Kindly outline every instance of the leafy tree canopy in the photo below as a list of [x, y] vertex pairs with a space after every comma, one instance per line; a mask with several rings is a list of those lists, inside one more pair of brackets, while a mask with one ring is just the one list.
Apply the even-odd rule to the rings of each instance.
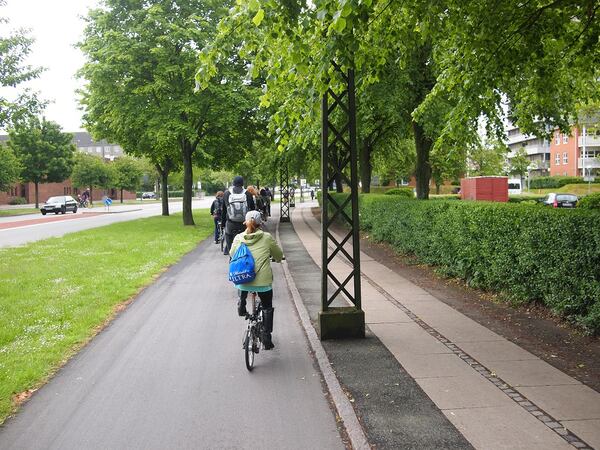
[[[26, 31], [22, 29], [7, 33], [9, 20], [0, 15], [0, 62], [0, 129], [8, 125], [22, 121], [27, 117], [40, 112], [43, 107], [43, 103], [39, 101], [35, 94], [27, 90], [16, 90], [19, 84], [37, 77], [42, 70], [25, 64], [25, 60], [30, 53], [33, 40], [27, 36]], [[5, 0], [0, 0], [0, 9], [5, 5]]]
[[27, 122], [21, 123], [9, 131], [9, 145], [14, 151], [22, 167], [20, 177], [24, 182], [34, 182], [36, 191], [36, 208], [38, 203], [38, 197], [37, 192], [39, 183], [61, 182], [67, 179], [71, 173], [75, 147], [72, 143], [72, 134], [64, 133], [58, 124], [45, 119], [31, 118]]
[[263, 77], [266, 85], [261, 105], [271, 109], [271, 130], [279, 136], [279, 149], [305, 148], [312, 143], [319, 112], [319, 102], [328, 85], [334, 86], [339, 82], [332, 71], [331, 60], [356, 69], [359, 92], [381, 81], [394, 66], [397, 71], [396, 81], [404, 93], [399, 107], [410, 121], [417, 152], [417, 188], [421, 198], [426, 198], [433, 161], [453, 157], [455, 147], [477, 143], [478, 118], [486, 117], [490, 135], [503, 136], [503, 119], [506, 114], [524, 131], [543, 135], [556, 126], [566, 130], [577, 115], [576, 104], [579, 99], [598, 98], [600, 46], [598, 40], [600, 28], [597, 12], [600, 6], [596, 0], [535, 1], [457, 0], [413, 0], [398, 2], [386, 0], [321, 0], [313, 3], [239, 0], [220, 25], [217, 39], [202, 50], [197, 78], [198, 85], [203, 88], [218, 72], [218, 64], [229, 57], [232, 50], [252, 61], [248, 71], [249, 78]]
[[6, 191], [19, 180], [19, 175], [21, 171], [21, 167], [19, 162], [12, 149], [6, 145], [0, 144], [0, 191]]
[[115, 0], [105, 0], [100, 8], [90, 12], [84, 40], [80, 46], [89, 59], [80, 74], [89, 81], [81, 99], [86, 111], [86, 122], [96, 136], [105, 137], [120, 144], [128, 152], [145, 154], [157, 163], [175, 151], [184, 169], [184, 224], [194, 224], [191, 212], [192, 164], [217, 168], [225, 167], [244, 155], [259, 124], [255, 117], [256, 87], [241, 80], [245, 63], [241, 58], [233, 57], [219, 64], [221, 77], [207, 84], [207, 88], [201, 92], [194, 92], [197, 52], [211, 41], [220, 18], [226, 13], [226, 5], [215, 0], [137, 0], [126, 2]]

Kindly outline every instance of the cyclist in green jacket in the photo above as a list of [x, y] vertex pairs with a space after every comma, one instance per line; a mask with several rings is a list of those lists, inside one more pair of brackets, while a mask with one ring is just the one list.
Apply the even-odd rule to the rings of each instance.
[[244, 223], [246, 227], [245, 231], [235, 236], [230, 253], [232, 257], [242, 242], [247, 245], [254, 259], [256, 278], [251, 282], [235, 286], [240, 290], [240, 300], [238, 304], [238, 314], [243, 317], [247, 315], [246, 302], [248, 292], [257, 292], [261, 302], [263, 313], [263, 322], [265, 330], [265, 335], [262, 342], [267, 350], [274, 347], [271, 336], [273, 328], [273, 319], [274, 309], [272, 305], [273, 292], [272, 288], [273, 274], [270, 264], [271, 258], [277, 262], [281, 262], [284, 253], [271, 234], [260, 229], [263, 223], [260, 211], [250, 211], [246, 214]]

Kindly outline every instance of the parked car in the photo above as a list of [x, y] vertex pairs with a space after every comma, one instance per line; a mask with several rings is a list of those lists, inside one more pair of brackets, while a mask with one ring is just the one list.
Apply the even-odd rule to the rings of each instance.
[[143, 192], [142, 195], [142, 199], [156, 199], [156, 194], [153, 192]]
[[543, 205], [547, 206], [551, 206], [555, 208], [575, 208], [577, 204], [578, 200], [577, 196], [573, 194], [553, 193], [549, 193], [541, 201]]
[[46, 202], [40, 209], [42, 215], [52, 212], [56, 214], [60, 213], [64, 215], [67, 211], [71, 211], [76, 214], [78, 208], [76, 200], [70, 196], [55, 196], [49, 198]]

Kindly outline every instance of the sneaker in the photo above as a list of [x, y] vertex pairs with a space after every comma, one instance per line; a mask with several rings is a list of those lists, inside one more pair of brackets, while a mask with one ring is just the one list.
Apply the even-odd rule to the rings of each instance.
[[247, 315], [248, 314], [245, 306], [241, 306], [239, 302], [238, 303], [237, 309], [239, 317], [246, 317]]

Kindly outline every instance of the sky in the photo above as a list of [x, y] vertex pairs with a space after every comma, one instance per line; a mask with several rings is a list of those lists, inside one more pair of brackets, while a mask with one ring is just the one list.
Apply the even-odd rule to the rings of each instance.
[[[85, 24], [83, 18], [89, 9], [97, 6], [99, 0], [6, 0], [6, 5], [0, 8], [0, 15], [9, 19], [8, 29], [25, 28], [30, 30], [29, 35], [35, 39], [27, 63], [36, 66], [41, 66], [46, 68], [39, 78], [23, 84], [23, 85], [40, 92], [42, 98], [51, 101], [44, 113], [45, 118], [59, 123], [65, 132], [83, 131], [81, 123], [82, 112], [78, 108], [76, 89], [82, 86], [82, 82], [76, 79], [75, 74], [85, 61], [81, 52], [73, 46], [82, 38]], [[1, 34], [5, 35], [7, 31], [3, 30]]]

